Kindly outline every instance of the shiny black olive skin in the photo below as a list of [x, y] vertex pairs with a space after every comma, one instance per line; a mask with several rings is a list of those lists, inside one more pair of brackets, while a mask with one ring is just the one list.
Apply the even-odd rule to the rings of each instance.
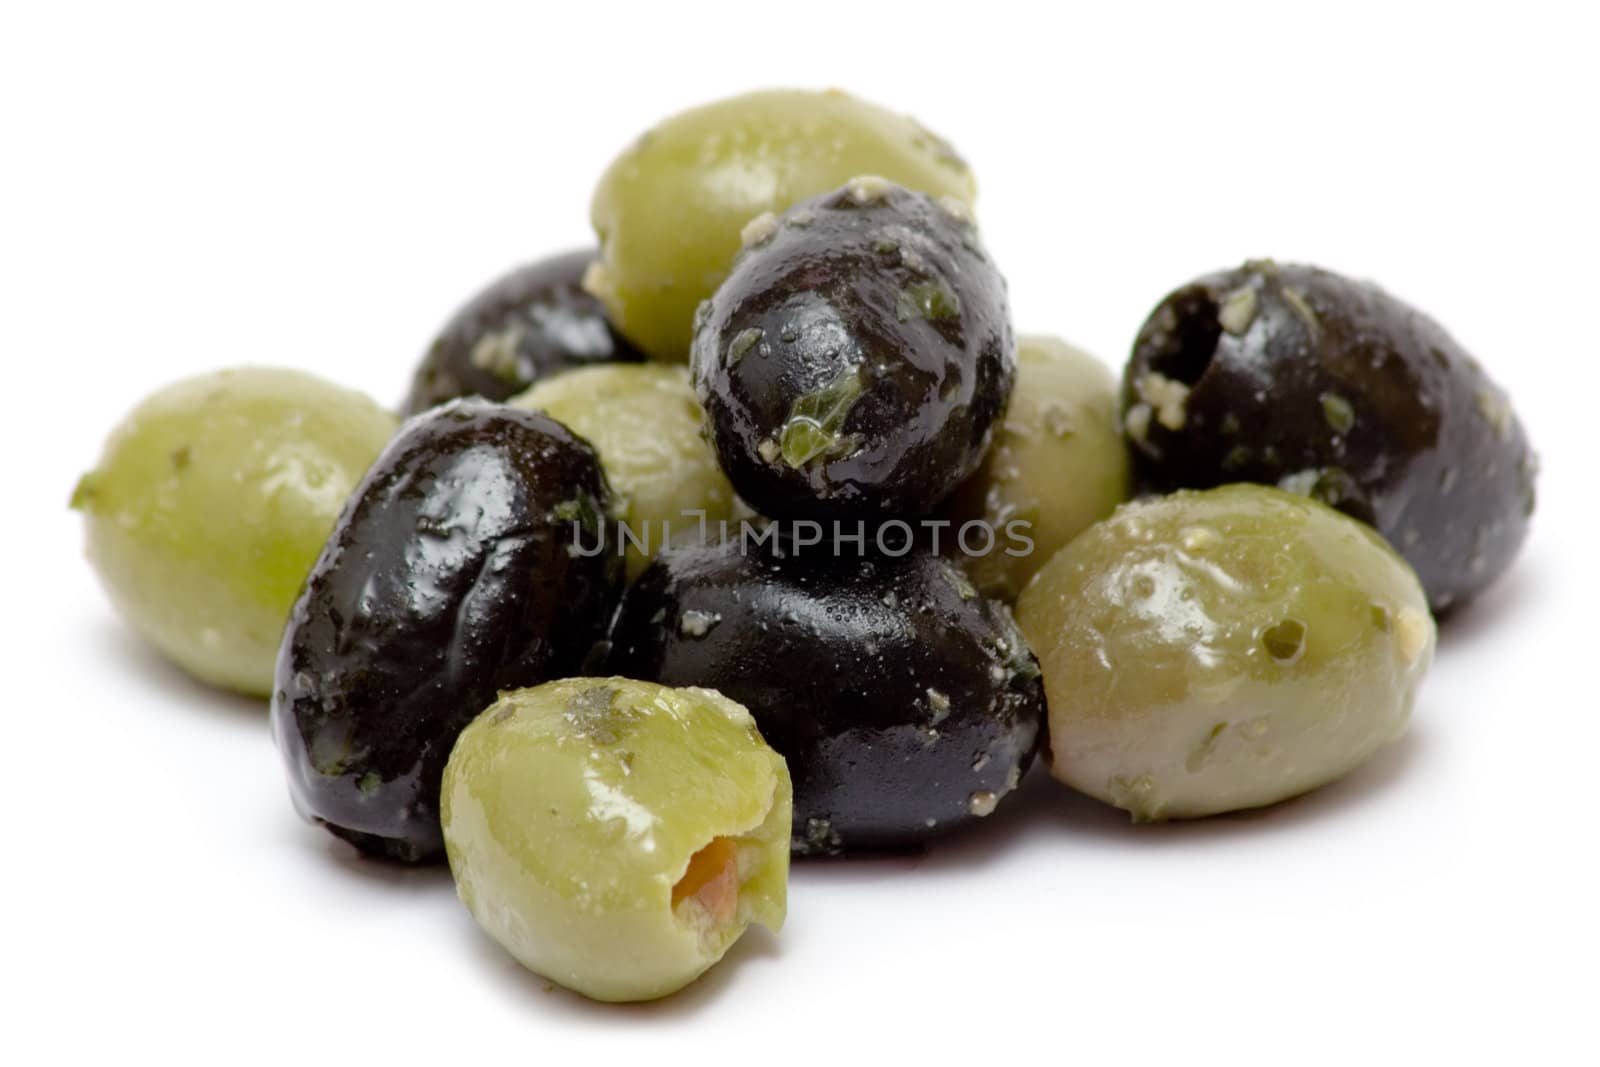
[[[621, 589], [621, 558], [611, 551], [588, 556], [572, 551], [579, 525], [604, 522], [611, 494], [590, 445], [545, 416], [473, 398], [450, 403], [410, 420], [375, 463], [345, 508], [293, 607], [277, 662], [271, 721], [297, 810], [368, 853], [411, 863], [443, 859], [438, 800], [442, 771], [457, 734], [504, 689], [530, 686], [576, 672], [603, 629]], [[598, 529], [582, 531], [582, 545], [596, 544]]]
[[1436, 613], [1469, 600], [1509, 567], [1526, 535], [1535, 500], [1537, 458], [1504, 393], [1438, 323], [1375, 286], [1313, 267], [1259, 261], [1201, 278], [1171, 293], [1153, 312], [1138, 335], [1123, 381], [1124, 420], [1140, 489], [1158, 492], [1244, 481], [1275, 484], [1312, 495], [1377, 528], [1416, 569]]
[[645, 357], [613, 330], [599, 302], [581, 287], [582, 276], [599, 253], [587, 248], [557, 255], [519, 268], [502, 277], [474, 297], [455, 314], [434, 341], [416, 368], [403, 412], [409, 416], [461, 396], [480, 396], [493, 400], [507, 400], [540, 379], [563, 370], [607, 362], [641, 362]]
[[613, 625], [605, 672], [672, 685], [710, 687], [748, 707], [767, 742], [786, 758], [794, 785], [793, 850], [798, 856], [911, 848], [991, 812], [1031, 763], [1043, 733], [1044, 695], [1035, 660], [1004, 606], [981, 598], [959, 568], [920, 549], [900, 557], [833, 556], [826, 546], [778, 554], [773, 543], [732, 540], [719, 545], [666, 550], [626, 593]]
[[779, 219], [763, 215], [745, 228], [746, 243], [729, 276], [697, 315], [690, 361], [713, 443], [725, 472], [742, 498], [770, 516], [869, 518], [928, 513], [978, 467], [1012, 388], [1016, 360], [1004, 281], [982, 248], [964, 208], [875, 179], [855, 179], [844, 188], [797, 205]]

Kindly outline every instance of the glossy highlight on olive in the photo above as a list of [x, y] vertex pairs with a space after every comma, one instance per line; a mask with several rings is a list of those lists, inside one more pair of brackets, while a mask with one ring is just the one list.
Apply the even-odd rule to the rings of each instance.
[[475, 399], [452, 402], [409, 421], [375, 464], [346, 507], [294, 607], [278, 658], [272, 724], [297, 809], [367, 853], [407, 862], [442, 859], [438, 806], [440, 777], [456, 735], [501, 691], [577, 673], [616, 601], [622, 579], [621, 558], [611, 553], [586, 556], [574, 550], [580, 535], [590, 540], [612, 509], [610, 491], [593, 448], [547, 416]]

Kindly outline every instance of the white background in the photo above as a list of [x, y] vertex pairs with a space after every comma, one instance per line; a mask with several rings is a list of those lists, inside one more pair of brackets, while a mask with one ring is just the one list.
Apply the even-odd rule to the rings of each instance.
[[[1592, 4], [1407, 9], [1393, 4], [1123, 5], [1046, 16], [993, 3], [887, 11], [853, 4], [654, 6], [639, 14], [600, 4], [445, 5], [413, 15], [392, 4], [7, 5], [0, 21], [0, 355], [7, 363], [4, 632], [6, 828], [1, 1056], [14, 1063], [158, 1057], [172, 1063], [608, 1062], [623, 1050], [652, 1064], [954, 1059], [1008, 1063], [1595, 1062], [1596, 924], [1595, 442], [1600, 384], [1600, 63]], [[778, 84], [845, 87], [918, 116], [954, 141], [978, 170], [985, 237], [1009, 277], [1019, 329], [1060, 333], [1119, 365], [1144, 314], [1165, 291], [1195, 274], [1266, 254], [1369, 276], [1439, 317], [1508, 387], [1546, 462], [1534, 536], [1514, 573], [1448, 626], [1409, 736], [1345, 782], [1275, 810], [1195, 824], [1142, 828], [1039, 777], [984, 830], [921, 858], [799, 866], [782, 936], [752, 935], [708, 978], [668, 1003], [619, 1010], [547, 990], [476, 931], [443, 871], [400, 871], [366, 862], [292, 815], [260, 706], [199, 688], [142, 648], [112, 616], [86, 564], [67, 495], [107, 431], [141, 396], [176, 377], [242, 362], [299, 366], [398, 402], [416, 356], [454, 305], [507, 266], [587, 241], [587, 195], [610, 156], [659, 116], [712, 97]]]

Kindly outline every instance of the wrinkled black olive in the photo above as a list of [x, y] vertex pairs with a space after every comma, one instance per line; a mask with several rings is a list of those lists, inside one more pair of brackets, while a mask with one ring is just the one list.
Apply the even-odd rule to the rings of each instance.
[[1274, 484], [1313, 496], [1377, 528], [1416, 569], [1435, 612], [1466, 601], [1508, 568], [1525, 537], [1535, 501], [1536, 457], [1506, 395], [1436, 322], [1375, 286], [1316, 268], [1259, 261], [1196, 280], [1167, 296], [1141, 328], [1123, 382], [1124, 420], [1141, 489], [1158, 492], [1244, 481]]
[[745, 227], [746, 244], [726, 281], [697, 315], [690, 362], [721, 466], [741, 496], [766, 515], [860, 517], [927, 513], [978, 467], [1014, 382], [1015, 355], [1004, 281], [979, 244], [963, 205], [906, 190], [879, 178], [857, 178], [840, 190], [803, 202], [778, 219], [764, 214]]
[[576, 672], [603, 629], [621, 587], [621, 558], [613, 552], [584, 556], [574, 544], [593, 545], [610, 506], [610, 492], [594, 450], [560, 424], [539, 414], [468, 398], [411, 419], [383, 453], [348, 502], [292, 610], [277, 663], [271, 719], [297, 809], [365, 852], [412, 863], [443, 858], [437, 799], [444, 765], [457, 734], [504, 689], [529, 686]]
[[581, 288], [581, 278], [599, 253], [591, 249], [564, 253], [519, 268], [502, 277], [474, 297], [456, 313], [433, 342], [416, 369], [404, 412], [411, 415], [458, 397], [474, 395], [505, 401], [540, 379], [563, 370], [607, 362], [639, 362], [645, 357], [613, 330], [599, 301]]
[[1042, 734], [1044, 695], [1035, 660], [1004, 606], [980, 597], [960, 568], [919, 548], [901, 557], [832, 555], [830, 546], [805, 549], [755, 537], [708, 546], [666, 550], [626, 593], [613, 625], [606, 672], [672, 685], [710, 687], [748, 707], [767, 742], [787, 759], [794, 786], [794, 851], [801, 855], [908, 848], [990, 813], [1029, 767]]

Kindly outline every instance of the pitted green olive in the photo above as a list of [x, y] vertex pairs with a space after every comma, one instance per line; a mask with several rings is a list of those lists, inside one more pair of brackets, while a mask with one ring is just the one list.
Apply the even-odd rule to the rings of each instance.
[[677, 689], [619, 678], [575, 678], [505, 693], [460, 734], [445, 770], [442, 811], [446, 847], [460, 897], [482, 927], [527, 968], [596, 1000], [647, 1000], [673, 993], [715, 964], [753, 921], [775, 931], [785, 919], [792, 789], [784, 760], [766, 745], [746, 709], [708, 689]]

